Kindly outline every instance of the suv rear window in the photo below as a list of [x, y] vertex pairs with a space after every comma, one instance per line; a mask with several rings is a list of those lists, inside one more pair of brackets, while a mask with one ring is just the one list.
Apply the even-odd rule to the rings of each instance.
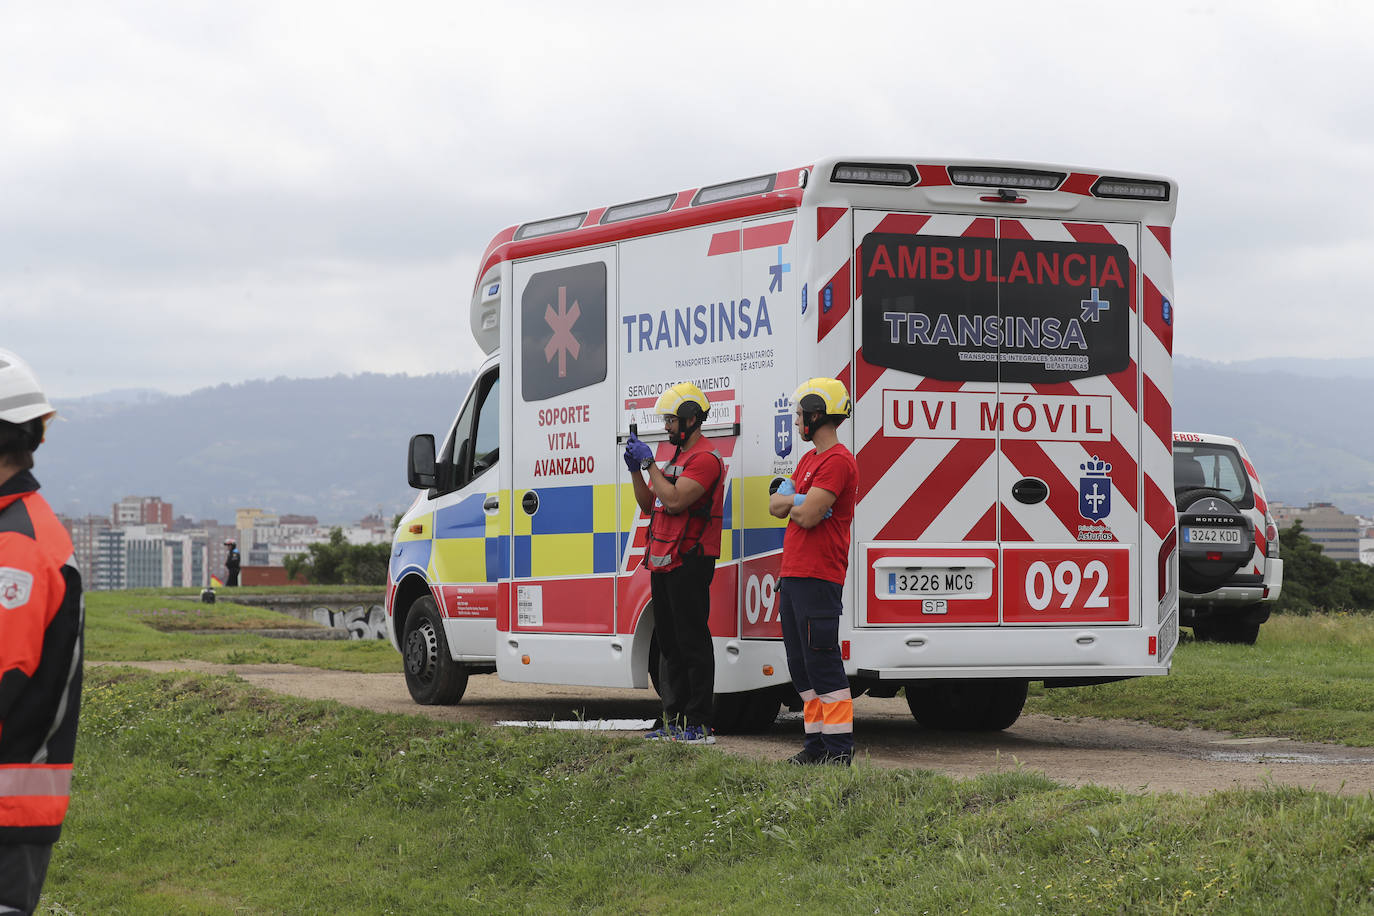
[[1176, 493], [1201, 487], [1211, 488], [1219, 491], [1238, 508], [1252, 508], [1254, 504], [1249, 479], [1238, 452], [1233, 447], [1206, 443], [1182, 444], [1175, 442], [1173, 448], [1175, 488]]

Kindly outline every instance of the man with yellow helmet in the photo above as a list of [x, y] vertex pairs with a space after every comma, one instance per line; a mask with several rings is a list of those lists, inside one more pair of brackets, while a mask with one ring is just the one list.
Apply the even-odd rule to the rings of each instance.
[[852, 414], [852, 402], [843, 384], [834, 378], [811, 378], [798, 387], [792, 396], [802, 440], [814, 443], [814, 449], [801, 457], [792, 478], [781, 482], [770, 497], [769, 510], [776, 518], [787, 518], [780, 575], [779, 600], [782, 630], [790, 677], [804, 704], [805, 744], [803, 750], [789, 759], [796, 764], [850, 764], [854, 750], [852, 698], [838, 640], [854, 510], [857, 499], [858, 469], [854, 455], [838, 440], [837, 427]]
[[663, 416], [669, 443], [676, 449], [666, 468], [657, 467], [650, 447], [631, 434], [623, 455], [640, 509], [651, 515], [644, 562], [649, 566], [655, 626], [660, 654], [659, 683], [663, 705], [663, 724], [645, 737], [695, 744], [715, 744], [712, 720], [714, 697], [714, 652], [709, 626], [709, 589], [720, 554], [724, 483], [724, 462], [702, 435], [702, 425], [710, 410], [709, 401], [697, 386], [686, 381], [666, 389], [653, 410]]

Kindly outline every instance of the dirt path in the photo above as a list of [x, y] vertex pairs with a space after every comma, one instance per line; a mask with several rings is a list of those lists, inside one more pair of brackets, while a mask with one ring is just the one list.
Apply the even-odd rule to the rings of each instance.
[[[1065, 719], [1027, 714], [1005, 732], [989, 734], [932, 733], [917, 726], [902, 700], [862, 697], [855, 701], [856, 730], [861, 760], [872, 766], [929, 769], [961, 778], [1022, 767], [1070, 785], [1095, 784], [1132, 792], [1176, 792], [1196, 794], [1235, 787], [1256, 787], [1268, 783], [1306, 787], [1344, 795], [1374, 793], [1374, 749], [1305, 743], [1279, 738], [1243, 738], [1197, 729], [1174, 730], [1116, 720]], [[461, 704], [451, 707], [421, 707], [411, 701], [401, 674], [355, 674], [289, 665], [218, 665], [194, 661], [138, 662], [134, 666], [155, 671], [185, 670], [237, 676], [257, 687], [302, 698], [331, 700], [380, 712], [425, 715], [443, 721], [522, 721], [652, 719], [658, 707], [655, 695], [642, 690], [534, 685], [501, 682], [492, 675], [473, 676]], [[801, 720], [794, 714], [781, 717], [769, 735], [719, 738], [718, 750], [767, 759], [784, 759], [800, 747]]]

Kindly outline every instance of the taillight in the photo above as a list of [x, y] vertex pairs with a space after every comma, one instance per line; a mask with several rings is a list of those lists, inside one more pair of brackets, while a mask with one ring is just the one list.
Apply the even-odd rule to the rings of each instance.
[[1276, 558], [1280, 556], [1280, 548], [1279, 531], [1276, 522], [1271, 516], [1266, 513], [1266, 555], [1272, 558]]

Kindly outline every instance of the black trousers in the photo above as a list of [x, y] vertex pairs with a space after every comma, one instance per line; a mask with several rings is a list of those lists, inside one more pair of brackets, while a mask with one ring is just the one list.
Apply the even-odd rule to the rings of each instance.
[[52, 854], [52, 844], [0, 844], [0, 915], [12, 913], [31, 914], [37, 906]]
[[664, 722], [705, 726], [712, 725], [714, 689], [714, 653], [708, 622], [710, 608], [709, 587], [714, 576], [716, 558], [690, 555], [678, 568], [650, 576], [657, 639], [660, 652], [659, 683], [664, 712]]

